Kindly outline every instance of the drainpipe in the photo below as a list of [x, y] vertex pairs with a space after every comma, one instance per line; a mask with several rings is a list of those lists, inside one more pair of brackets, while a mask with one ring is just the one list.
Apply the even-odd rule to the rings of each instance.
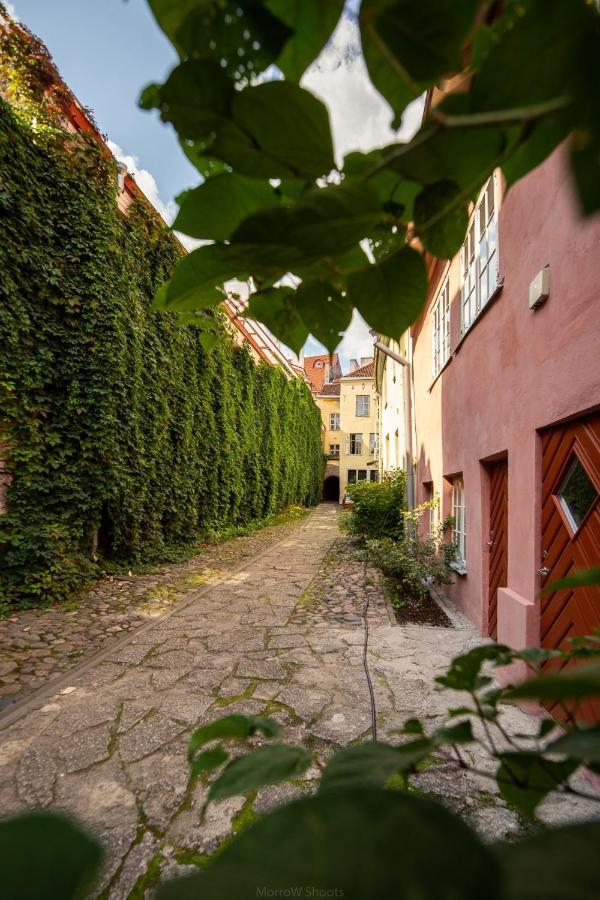
[[[412, 411], [410, 378], [411, 368], [409, 361], [404, 357], [392, 350], [377, 339], [374, 343], [374, 347], [384, 354], [397, 362], [404, 367], [403, 390], [404, 423], [406, 446], [407, 503], [410, 509], [415, 507], [415, 494], [413, 460], [412, 427]], [[371, 332], [375, 338], [376, 333]]]

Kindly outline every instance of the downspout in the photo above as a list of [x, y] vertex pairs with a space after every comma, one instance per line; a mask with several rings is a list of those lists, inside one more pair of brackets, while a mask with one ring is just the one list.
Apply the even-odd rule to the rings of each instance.
[[403, 390], [404, 424], [406, 447], [406, 468], [407, 502], [409, 509], [415, 508], [415, 493], [413, 459], [412, 420], [411, 385], [410, 381], [411, 366], [408, 360], [388, 347], [377, 339], [373, 345], [378, 350], [404, 367], [403, 380]]

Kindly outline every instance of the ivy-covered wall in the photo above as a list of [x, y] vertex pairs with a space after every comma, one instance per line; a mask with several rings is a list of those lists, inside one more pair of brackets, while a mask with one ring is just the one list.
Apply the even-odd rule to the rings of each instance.
[[225, 331], [217, 347], [207, 354], [199, 343], [197, 331], [151, 309], [152, 295], [171, 270], [180, 250], [174, 238], [141, 203], [126, 218], [117, 211], [114, 164], [93, 141], [74, 140], [51, 126], [33, 127], [29, 116], [0, 101], [0, 438], [5, 465], [12, 477], [7, 496], [7, 512], [0, 517], [0, 601], [24, 604], [60, 599], [93, 573], [92, 550], [96, 534], [101, 555], [132, 560], [160, 558], [169, 548], [232, 524], [244, 524], [295, 503], [311, 505], [318, 501], [323, 467], [319, 413], [306, 386], [270, 366], [255, 365], [246, 349], [235, 346]]

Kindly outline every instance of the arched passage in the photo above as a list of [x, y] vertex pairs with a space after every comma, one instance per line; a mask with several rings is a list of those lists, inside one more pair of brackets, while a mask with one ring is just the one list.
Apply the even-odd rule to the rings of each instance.
[[335, 475], [331, 475], [325, 478], [323, 485], [322, 500], [339, 501], [339, 495], [340, 485], [339, 476]]

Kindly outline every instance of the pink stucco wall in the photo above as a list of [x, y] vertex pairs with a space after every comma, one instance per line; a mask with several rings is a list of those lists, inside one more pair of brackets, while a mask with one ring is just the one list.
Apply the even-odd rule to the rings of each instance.
[[[512, 188], [503, 201], [499, 215], [499, 269], [505, 285], [460, 342], [460, 297], [451, 278], [451, 303], [452, 359], [432, 385], [431, 314], [428, 308], [414, 326], [414, 383], [418, 500], [424, 497], [423, 483], [433, 481], [435, 489], [444, 494], [443, 516], [451, 513], [449, 484], [443, 479], [461, 472], [464, 478], [467, 525], [467, 576], [456, 576], [448, 594], [480, 628], [483, 634], [487, 634], [489, 505], [486, 460], [508, 457], [509, 528], [508, 533], [508, 589], [499, 609], [499, 639], [509, 638], [512, 645], [532, 643], [532, 624], [540, 619], [526, 607], [534, 601], [539, 588], [540, 544], [540, 450], [537, 430], [600, 406], [600, 216], [584, 221], [580, 218], [570, 184], [566, 148], [560, 148], [544, 164]], [[545, 265], [550, 265], [550, 298], [535, 312], [528, 308], [529, 283]], [[434, 301], [443, 270], [438, 262], [429, 300]], [[522, 603], [520, 625], [506, 621]]]

